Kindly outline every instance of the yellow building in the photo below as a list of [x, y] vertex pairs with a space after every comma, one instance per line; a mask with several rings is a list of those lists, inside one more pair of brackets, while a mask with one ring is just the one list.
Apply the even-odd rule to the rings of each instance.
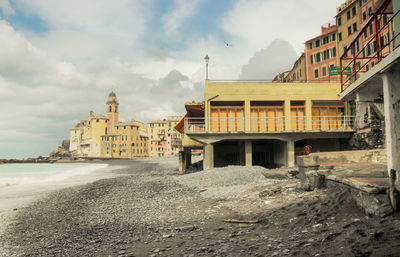
[[94, 114], [92, 110], [89, 115], [87, 120], [84, 120], [78, 123], [75, 127], [70, 130], [70, 150], [75, 156], [80, 157], [98, 157], [100, 154], [100, 135], [106, 132], [108, 124], [108, 120], [105, 116], [101, 115], [94, 116]]
[[146, 127], [143, 123], [138, 121], [126, 122], [120, 122], [119, 117], [118, 108], [119, 104], [115, 93], [111, 92], [106, 103], [106, 116], [100, 115], [96, 115], [91, 111], [87, 120], [80, 121], [74, 128], [70, 130], [70, 151], [77, 157], [100, 158], [127, 158], [144, 157], [148, 156], [148, 149], [149, 145]]
[[337, 46], [338, 57], [341, 57], [350, 45], [354, 39], [357, 35], [360, 28], [360, 24], [359, 17], [360, 8], [359, 1], [355, 0], [346, 0], [346, 2], [341, 5], [337, 8], [336, 22], [337, 28], [337, 36], [338, 48]]
[[295, 155], [304, 154], [304, 146], [311, 146], [313, 152], [323, 151], [340, 150], [346, 147], [348, 139], [352, 133], [352, 117], [346, 116], [346, 108], [345, 103], [339, 100], [340, 84], [336, 83], [291, 83], [220, 81], [205, 81], [204, 117], [191, 118], [187, 117], [184, 122], [184, 132], [192, 139], [203, 144], [204, 148], [204, 169], [228, 165], [260, 165], [269, 167], [284, 166], [293, 166], [295, 162]]
[[123, 158], [128, 159], [138, 157], [148, 157], [148, 138], [147, 133], [143, 132], [137, 122], [118, 122], [113, 129], [114, 133], [101, 135], [101, 149], [100, 153], [101, 157], [110, 158]]

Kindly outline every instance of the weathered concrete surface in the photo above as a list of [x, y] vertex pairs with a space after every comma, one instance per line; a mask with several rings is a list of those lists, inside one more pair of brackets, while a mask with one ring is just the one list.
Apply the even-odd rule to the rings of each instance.
[[365, 162], [380, 163], [386, 163], [386, 149], [375, 149], [373, 150], [361, 150], [349, 151], [327, 152], [311, 153], [310, 156], [318, 156], [319, 160], [319, 164], [324, 164], [347, 163], [361, 163]]
[[319, 166], [319, 155], [315, 154], [314, 155], [298, 157], [299, 172], [299, 176], [301, 188], [308, 191], [328, 187], [332, 188], [339, 187], [348, 189], [358, 206], [362, 208], [366, 214], [382, 217], [392, 214], [393, 210], [389, 197], [387, 193], [389, 189], [389, 180], [386, 171], [386, 165], [377, 163], [373, 164], [355, 164], [323, 166]]
[[342, 188], [348, 190], [356, 203], [358, 207], [364, 210], [366, 214], [379, 217], [385, 217], [393, 213], [393, 209], [391, 205], [389, 197], [386, 193], [373, 193], [367, 192], [358, 188], [353, 187], [333, 180], [327, 179], [326, 183], [328, 188]]
[[313, 156], [301, 156], [297, 157], [297, 161], [299, 169], [299, 173], [298, 176], [300, 180], [300, 187], [305, 190], [307, 191], [311, 191], [315, 189], [316, 187], [315, 183], [317, 183], [320, 179], [315, 177], [319, 177], [317, 172], [320, 166], [318, 163], [319, 163], [318, 157], [319, 156], [315, 155]]

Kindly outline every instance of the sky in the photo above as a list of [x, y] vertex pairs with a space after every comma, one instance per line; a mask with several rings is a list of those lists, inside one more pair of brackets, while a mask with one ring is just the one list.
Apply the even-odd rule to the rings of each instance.
[[207, 53], [210, 57], [209, 76], [211, 80], [261, 79], [270, 80], [275, 73], [290, 68], [304, 49], [304, 42], [320, 33], [320, 26], [333, 21], [337, 8], [344, 0], [129, 0], [0, 0], [0, 158], [20, 158], [46, 156], [65, 139], [69, 139], [69, 131], [78, 121], [86, 119], [91, 109], [97, 114], [104, 114], [108, 94], [114, 89], [120, 103], [120, 116], [127, 121], [136, 120], [147, 122], [185, 113], [184, 103], [190, 101], [202, 101], [204, 97], [205, 64], [203, 59]]

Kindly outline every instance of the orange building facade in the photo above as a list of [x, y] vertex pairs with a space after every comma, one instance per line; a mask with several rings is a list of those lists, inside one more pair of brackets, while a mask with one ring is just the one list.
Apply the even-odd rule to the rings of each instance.
[[307, 81], [312, 82], [335, 82], [339, 81], [339, 76], [329, 76], [329, 68], [332, 66], [338, 66], [337, 46], [336, 31], [336, 26], [330, 24], [326, 27], [322, 26], [321, 29], [321, 35], [307, 41], [305, 49], [306, 56], [307, 72]]

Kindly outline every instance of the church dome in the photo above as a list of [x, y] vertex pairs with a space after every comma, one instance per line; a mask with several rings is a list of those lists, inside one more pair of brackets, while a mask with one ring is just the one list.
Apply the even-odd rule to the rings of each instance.
[[110, 103], [118, 103], [116, 95], [114, 92], [115, 91], [111, 91], [108, 97], [107, 104]]

